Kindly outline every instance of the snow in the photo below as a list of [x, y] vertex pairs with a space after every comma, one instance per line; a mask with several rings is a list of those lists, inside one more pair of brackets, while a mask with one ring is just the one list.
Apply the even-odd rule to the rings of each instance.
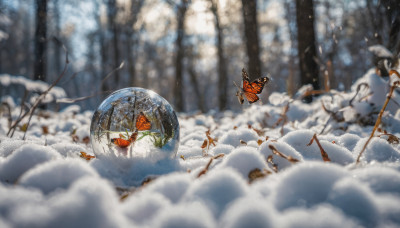
[[[268, 104], [243, 105], [243, 111], [210, 112], [205, 114], [179, 114], [181, 140], [176, 158], [156, 161], [149, 157], [119, 158], [103, 155], [88, 161], [80, 157], [81, 151], [94, 156], [91, 144], [87, 142], [92, 112], [82, 112], [79, 106], [72, 105], [59, 112], [47, 112], [45, 118], [35, 114], [26, 135], [27, 140], [22, 140], [24, 133], [19, 127], [12, 138], [6, 136], [8, 129], [8, 113], [2, 112], [0, 118], [0, 227], [285, 227], [400, 227], [400, 145], [390, 141], [386, 132], [400, 138], [400, 112], [395, 103], [389, 103], [388, 110], [383, 113], [381, 130], [377, 131], [365, 150], [360, 163], [356, 164], [356, 160], [372, 131], [377, 115], [386, 97], [389, 81], [380, 78], [371, 69], [357, 83], [367, 82], [370, 86], [361, 89], [350, 105], [350, 101], [356, 95], [357, 85], [348, 92], [332, 91], [328, 94], [319, 96], [314, 102], [307, 104], [291, 99], [285, 94], [273, 93]], [[18, 117], [20, 109], [11, 97], [4, 96], [1, 100], [10, 103], [13, 121]], [[216, 145], [201, 149], [208, 130]], [[324, 162], [316, 139], [309, 145], [314, 134], [331, 161]], [[250, 179], [249, 174], [258, 169], [255, 179]], [[331, 115], [321, 107], [321, 102], [329, 110]], [[275, 124], [282, 117], [287, 121]], [[288, 112], [283, 114], [284, 107], [289, 107]], [[12, 76], [0, 80], [14, 80]], [[44, 134], [43, 127], [48, 127], [48, 132]]]
[[372, 45], [367, 49], [375, 55], [381, 58], [392, 58], [393, 56], [393, 55], [387, 48], [382, 45]]
[[[0, 77], [0, 84], [3, 88], [5, 91], [7, 87], [16, 86], [18, 85], [23, 87], [28, 91], [32, 92], [36, 92], [40, 94], [44, 92], [48, 89], [50, 85], [42, 81], [34, 81], [22, 76], [13, 76], [6, 74], [1, 74]], [[60, 87], [55, 86], [49, 91], [48, 95], [42, 102], [47, 103], [53, 101], [57, 99], [64, 98], [66, 97], [66, 92]], [[35, 99], [34, 98], [36, 97], [31, 97], [31, 103], [33, 103]]]

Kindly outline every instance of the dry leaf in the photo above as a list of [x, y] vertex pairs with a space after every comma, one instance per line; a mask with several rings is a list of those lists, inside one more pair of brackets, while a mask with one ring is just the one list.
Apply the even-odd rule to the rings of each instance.
[[49, 133], [49, 130], [47, 126], [42, 126], [42, 132], [45, 136], [46, 135]]
[[251, 183], [256, 180], [259, 179], [263, 178], [267, 176], [267, 173], [262, 172], [259, 168], [254, 168], [256, 169], [251, 170], [248, 175], [249, 181]]
[[259, 146], [264, 142], [260, 139], [258, 139], [257, 142], [257, 143]]
[[240, 143], [244, 145], [248, 145], [246, 144], [248, 143], [242, 140], [240, 140]]
[[291, 157], [293, 156], [288, 156], [284, 154], [278, 150], [272, 145], [269, 145], [269, 148], [272, 150], [273, 154], [277, 155], [287, 160], [292, 163], [296, 163], [300, 161], [299, 160], [295, 158]]
[[322, 157], [325, 162], [329, 162], [331, 161], [328, 155], [324, 149], [322, 147], [316, 135], [315, 133], [307, 146], [309, 146], [313, 143], [314, 139], [317, 144], [320, 150], [321, 154]]
[[81, 150], [80, 155], [80, 157], [88, 161], [89, 161], [94, 158], [95, 158], [95, 156], [87, 154], [86, 152], [82, 152]]
[[90, 138], [87, 136], [83, 138], [82, 141], [83, 143], [88, 144], [90, 142]]
[[201, 146], [202, 149], [206, 148], [208, 144], [208, 143], [206, 138]]
[[142, 182], [141, 185], [142, 187], [145, 186], [157, 178], [158, 177], [152, 176], [148, 176], [150, 177], [146, 177]]
[[201, 176], [205, 174], [206, 174], [209, 169], [209, 168], [212, 163], [214, 159], [216, 159], [224, 157], [224, 154], [219, 154], [215, 156], [210, 158], [209, 162], [207, 164], [204, 169], [200, 171], [197, 177], [199, 178]]
[[278, 171], [278, 165], [273, 162], [273, 155], [269, 155], [267, 158], [267, 163], [271, 164], [272, 166], [273, 171], [277, 173]]
[[390, 144], [398, 144], [400, 143], [400, 139], [396, 136], [392, 134], [389, 133], [385, 133], [378, 136], [378, 137], [386, 139]]

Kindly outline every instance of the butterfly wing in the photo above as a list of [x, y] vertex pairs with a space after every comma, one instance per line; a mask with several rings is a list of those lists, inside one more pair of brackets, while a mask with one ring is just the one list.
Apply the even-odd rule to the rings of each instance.
[[111, 141], [113, 143], [119, 147], [121, 148], [125, 148], [129, 146], [131, 143], [131, 141], [120, 138], [112, 138]]
[[250, 83], [250, 87], [253, 89], [251, 91], [254, 93], [259, 94], [261, 93], [263, 89], [265, 84], [268, 83], [269, 79], [268, 77], [264, 77], [262, 78], [256, 79], [256, 80]]
[[252, 82], [251, 83], [248, 75], [244, 68], [242, 69], [243, 87], [243, 91], [246, 92], [250, 93], [259, 94], [261, 93], [263, 89], [265, 84], [269, 82], [269, 78], [267, 77], [260, 78], [255, 80]]
[[136, 125], [136, 129], [140, 131], [149, 130], [151, 129], [151, 122], [147, 119], [143, 113], [140, 113], [138, 117], [137, 116]]
[[259, 97], [254, 93], [248, 92], [244, 92], [244, 94], [246, 98], [250, 104], [255, 102], [259, 100]]

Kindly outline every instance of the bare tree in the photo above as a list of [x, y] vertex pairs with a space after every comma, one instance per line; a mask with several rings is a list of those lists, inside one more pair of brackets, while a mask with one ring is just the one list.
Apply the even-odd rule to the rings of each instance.
[[289, 73], [286, 85], [287, 85], [286, 92], [291, 96], [295, 95], [297, 77], [295, 77], [296, 72], [298, 72], [298, 68], [296, 63], [295, 65], [295, 55], [297, 47], [297, 36], [295, 28], [295, 26], [290, 26], [294, 24], [296, 20], [295, 15], [295, 9], [294, 2], [290, 0], [286, 0], [284, 3], [285, 11], [285, 18], [288, 24], [288, 29], [290, 40], [290, 48], [288, 65]]
[[190, 2], [189, 0], [182, 0], [176, 4], [177, 22], [177, 37], [175, 43], [175, 50], [176, 54], [175, 61], [175, 69], [176, 79], [174, 87], [174, 94], [175, 104], [177, 111], [184, 111], [183, 88], [183, 70], [184, 48], [184, 42], [183, 44], [185, 33], [185, 27], [184, 25], [186, 13]]
[[259, 42], [258, 28], [257, 17], [257, 0], [242, 0], [242, 10], [244, 23], [246, 46], [247, 50], [248, 62], [248, 71], [250, 79], [255, 79], [261, 76], [261, 63], [259, 55], [260, 51]]
[[139, 14], [142, 7], [144, 3], [144, 0], [131, 0], [130, 11], [127, 22], [127, 24], [125, 27], [125, 33], [127, 41], [126, 52], [127, 50], [127, 57], [128, 61], [127, 62], [129, 75], [130, 77], [130, 83], [128, 83], [132, 86], [135, 86], [136, 75], [135, 68], [135, 57], [134, 53], [135, 39], [136, 31], [134, 30], [134, 26], [138, 19]]
[[301, 82], [302, 85], [311, 84], [315, 90], [321, 89], [320, 88], [319, 71], [318, 66], [315, 60], [317, 58], [316, 49], [316, 43], [314, 27], [314, 13], [313, 0], [296, 0], [296, 13], [297, 27], [298, 49], [299, 63]]
[[193, 91], [197, 100], [197, 105], [201, 112], [206, 112], [206, 110], [204, 100], [204, 94], [200, 92], [200, 85], [198, 81], [198, 74], [195, 68], [196, 62], [195, 62], [199, 57], [198, 53], [195, 52], [195, 48], [193, 44], [188, 47], [187, 54], [188, 70], [189, 78], [193, 88]]
[[[112, 68], [115, 69], [121, 64], [120, 61], [119, 44], [118, 46], [119, 40], [119, 27], [117, 21], [118, 6], [117, 5], [116, 0], [108, 0], [107, 4], [107, 8], [108, 28], [111, 35], [112, 33], [112, 43], [113, 57], [113, 61]], [[120, 78], [119, 75], [119, 71], [115, 71], [114, 74], [114, 80], [113, 80], [116, 87], [118, 87]]]
[[55, 26], [54, 43], [55, 43], [54, 48], [54, 64], [56, 72], [61, 71], [62, 69], [61, 51], [62, 47], [60, 42], [61, 30], [60, 11], [60, 1], [58, 0], [53, 0], [53, 14]]
[[36, 27], [34, 41], [35, 52], [34, 71], [34, 80], [41, 80], [45, 81], [46, 79], [47, 55], [46, 57], [47, 39], [47, 0], [36, 0]]
[[227, 75], [226, 62], [224, 52], [224, 40], [223, 29], [221, 26], [219, 13], [218, 8], [218, 1], [214, 0], [210, 0], [211, 6], [211, 12], [213, 13], [215, 20], [215, 28], [217, 35], [216, 40], [216, 44], [218, 52], [218, 89], [219, 109], [224, 111], [227, 107], [227, 79], [228, 79]]
[[390, 30], [389, 31], [389, 39], [388, 44], [387, 46], [389, 50], [391, 50], [394, 55], [394, 56], [398, 58], [398, 54], [400, 53], [400, 40], [399, 42], [400, 34], [399, 36], [400, 30], [400, 1], [396, 0], [383, 0], [382, 2], [386, 10], [387, 19], [388, 21]]

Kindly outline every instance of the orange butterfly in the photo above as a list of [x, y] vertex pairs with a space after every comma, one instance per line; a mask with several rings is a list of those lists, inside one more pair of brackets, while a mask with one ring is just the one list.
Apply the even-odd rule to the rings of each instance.
[[244, 100], [243, 95], [244, 95], [250, 104], [255, 102], [259, 100], [259, 97], [256, 95], [261, 93], [263, 89], [265, 84], [269, 82], [270, 79], [267, 77], [259, 78], [251, 82], [247, 73], [244, 68], [242, 70], [243, 88], [241, 88], [235, 84], [239, 89], [239, 91], [237, 91], [236, 95], [238, 98], [240, 104], [243, 104]]
[[123, 139], [123, 135], [121, 134], [120, 133], [120, 138], [112, 138], [111, 141], [113, 143], [119, 147], [121, 148], [125, 148], [129, 146], [131, 143], [135, 142], [137, 137], [138, 133], [139, 132], [135, 131], [128, 140]]
[[145, 116], [142, 112], [141, 112], [137, 118], [136, 123], [136, 129], [134, 133], [132, 133], [132, 134], [128, 140], [124, 139], [122, 134], [118, 135], [121, 137], [119, 138], [112, 138], [111, 141], [113, 143], [119, 147], [121, 148], [125, 148], [129, 146], [130, 144], [135, 142], [137, 138], [138, 134], [138, 131], [143, 131], [152, 129], [151, 128], [151, 123]]
[[145, 116], [142, 112], [141, 112], [137, 118], [136, 123], [136, 129], [140, 131], [149, 130], [151, 129], [151, 123]]

